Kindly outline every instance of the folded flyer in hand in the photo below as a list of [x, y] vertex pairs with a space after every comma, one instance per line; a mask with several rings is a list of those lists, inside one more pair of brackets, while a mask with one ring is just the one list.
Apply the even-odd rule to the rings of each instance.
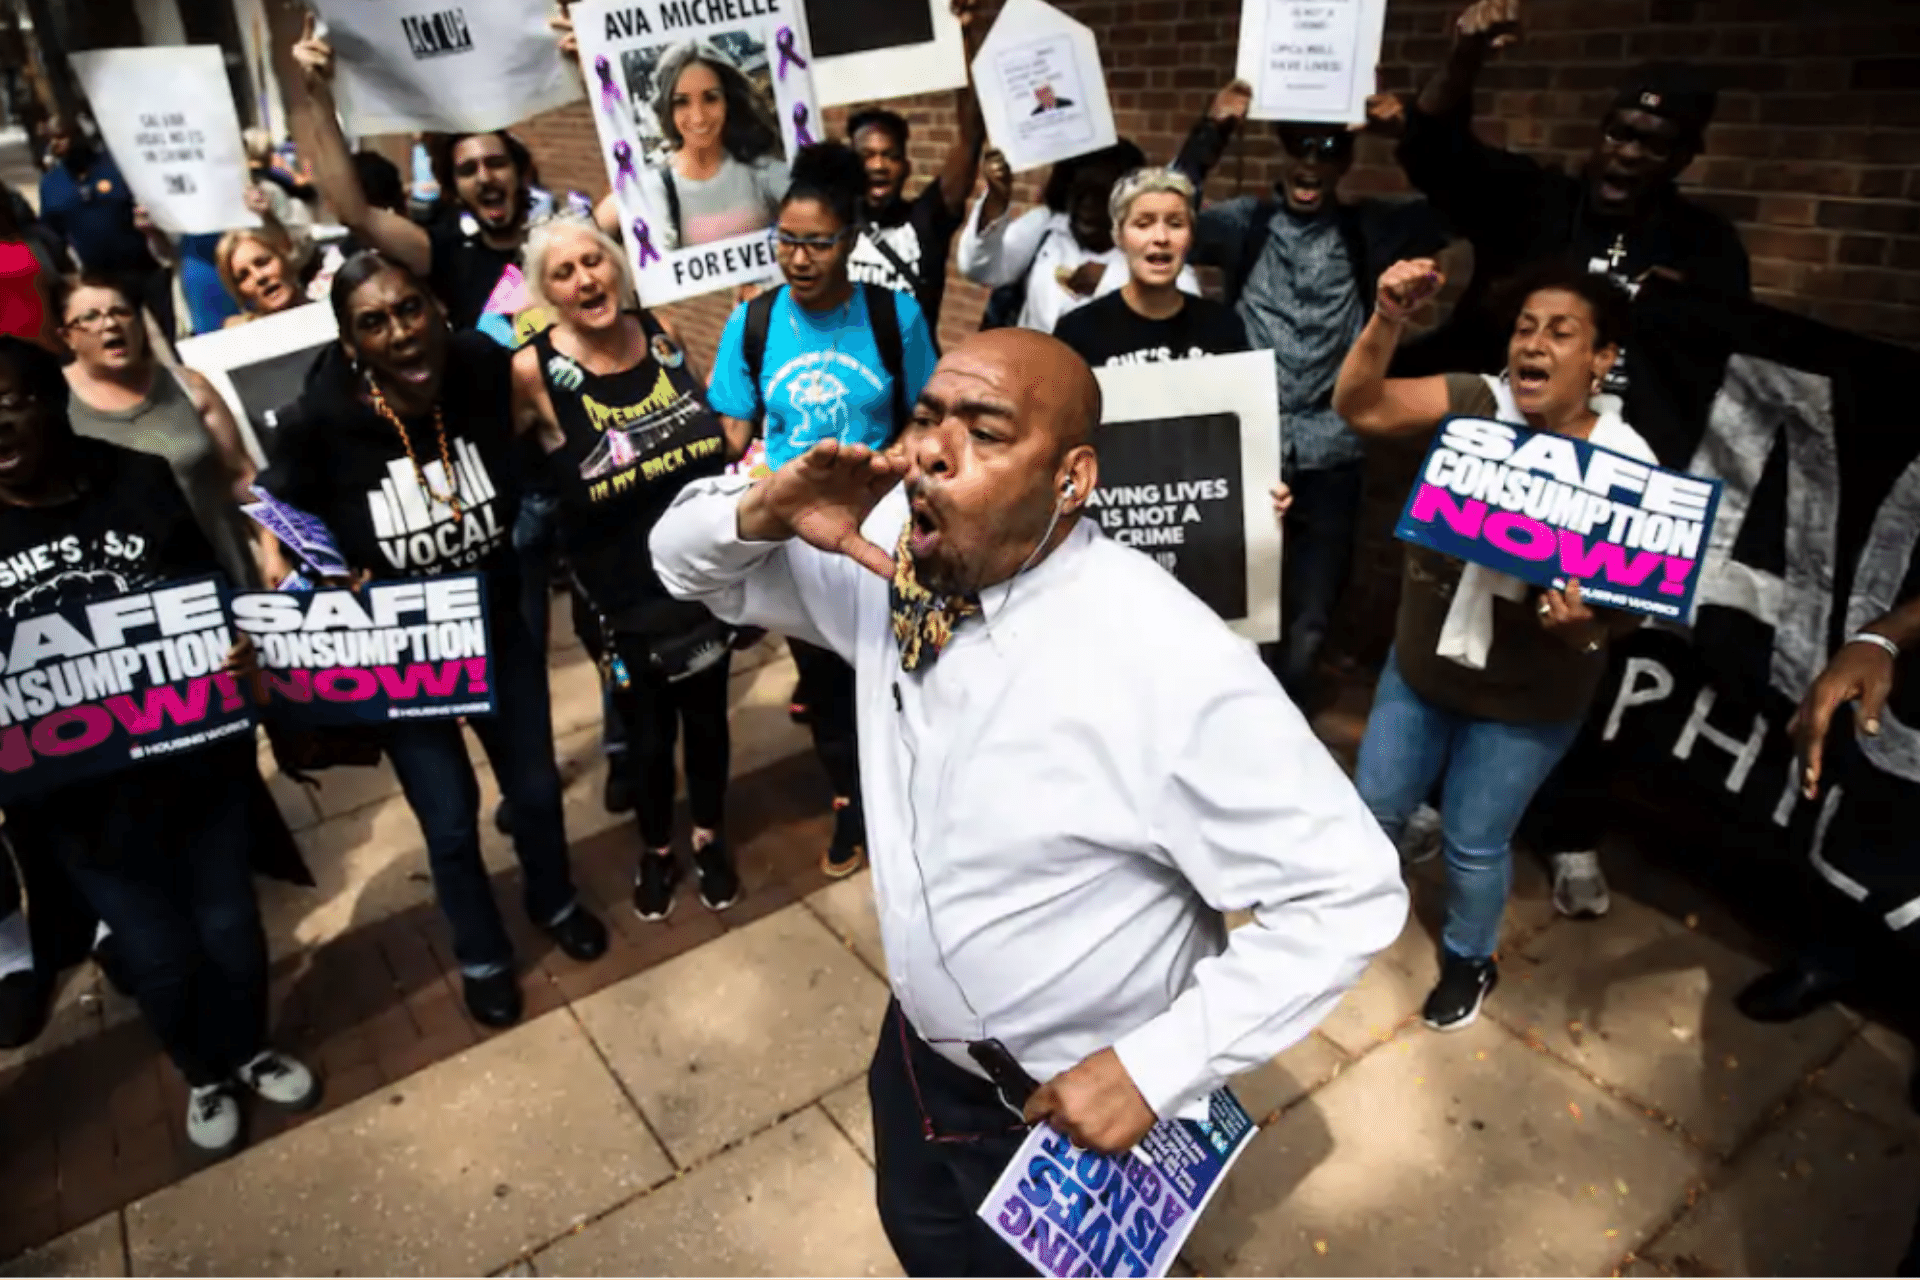
[[979, 1216], [1043, 1275], [1055, 1277], [1166, 1276], [1208, 1200], [1256, 1131], [1251, 1118], [1225, 1087], [1208, 1096], [1208, 1120], [1159, 1120], [1131, 1152], [1115, 1157], [1084, 1151], [1044, 1124], [1033, 1128], [979, 1210]]
[[258, 501], [242, 505], [241, 510], [275, 536], [287, 550], [298, 558], [313, 577], [321, 578], [350, 576], [350, 571], [337, 547], [330, 530], [315, 516], [282, 502], [261, 487], [253, 486], [251, 490]]

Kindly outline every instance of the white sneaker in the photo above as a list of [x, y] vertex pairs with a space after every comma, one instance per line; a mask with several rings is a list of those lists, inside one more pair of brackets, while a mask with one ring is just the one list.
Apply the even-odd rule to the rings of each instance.
[[1430, 805], [1422, 804], [1409, 818], [1400, 836], [1398, 850], [1403, 864], [1414, 865], [1431, 860], [1440, 853], [1442, 842], [1442, 815]]
[[229, 1086], [225, 1083], [191, 1088], [186, 1119], [186, 1132], [190, 1142], [198, 1149], [216, 1157], [223, 1157], [237, 1150], [242, 1141], [242, 1118], [240, 1108]]
[[288, 1055], [269, 1049], [260, 1053], [236, 1073], [237, 1080], [267, 1101], [290, 1111], [307, 1111], [317, 1104], [320, 1096], [320, 1083], [307, 1067]]
[[1560, 852], [1552, 855], [1553, 871], [1552, 901], [1557, 913], [1572, 918], [1595, 918], [1605, 915], [1610, 907], [1610, 893], [1601, 868], [1597, 851]]

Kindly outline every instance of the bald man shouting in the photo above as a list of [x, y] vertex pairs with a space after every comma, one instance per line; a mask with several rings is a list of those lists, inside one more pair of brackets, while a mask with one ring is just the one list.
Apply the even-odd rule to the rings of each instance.
[[[898, 445], [884, 455], [828, 441], [757, 484], [731, 478], [689, 485], [652, 534], [653, 560], [667, 589], [725, 618], [799, 636], [840, 652], [858, 671], [859, 745], [875, 891], [893, 997], [870, 1071], [880, 1219], [909, 1274], [1018, 1275], [1032, 1270], [974, 1215], [1030, 1123], [1045, 1120], [1084, 1146], [1112, 1153], [1132, 1146], [1158, 1117], [1186, 1113], [1234, 1074], [1257, 1066], [1305, 1036], [1403, 926], [1407, 908], [1394, 853], [1341, 771], [1256, 655], [1168, 573], [1080, 518], [1098, 481], [1099, 389], [1085, 363], [1055, 338], [1015, 328], [980, 334], [939, 362]], [[1252, 923], [1228, 935], [1223, 912], [1251, 909]]]

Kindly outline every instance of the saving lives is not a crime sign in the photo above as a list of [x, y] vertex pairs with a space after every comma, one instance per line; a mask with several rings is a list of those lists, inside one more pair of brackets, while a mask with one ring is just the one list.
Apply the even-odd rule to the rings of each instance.
[[1669, 470], [1573, 438], [1486, 419], [1457, 417], [1441, 424], [1395, 531], [1397, 538], [1542, 586], [1562, 587], [1576, 579], [1587, 603], [1671, 620], [1689, 617], [1721, 492], [1721, 483]]

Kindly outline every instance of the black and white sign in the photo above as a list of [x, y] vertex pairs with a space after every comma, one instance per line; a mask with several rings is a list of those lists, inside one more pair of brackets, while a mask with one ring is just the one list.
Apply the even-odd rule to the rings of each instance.
[[1110, 538], [1148, 554], [1209, 605], [1244, 638], [1265, 644], [1279, 639], [1280, 527], [1273, 513], [1270, 492], [1280, 479], [1280, 422], [1270, 352], [1252, 352], [1165, 363], [1106, 367], [1095, 371], [1104, 395], [1105, 415], [1098, 435], [1099, 483], [1086, 508]]
[[337, 97], [350, 133], [477, 132], [502, 128], [581, 98], [583, 90], [574, 68], [558, 54], [546, 6], [514, 0], [313, 0], [338, 59]]
[[803, 0], [815, 62], [813, 68], [814, 90], [821, 106], [861, 103], [961, 87], [967, 80], [962, 30], [947, 0]]
[[257, 466], [266, 466], [276, 413], [299, 398], [306, 375], [321, 352], [338, 338], [338, 328], [330, 306], [314, 302], [257, 319], [252, 322], [182, 340], [176, 345], [182, 363], [206, 376], [233, 412]]
[[1255, 88], [1249, 116], [1256, 119], [1340, 124], [1365, 121], [1365, 100], [1375, 91], [1386, 7], [1385, 0], [1242, 0], [1237, 75]]
[[210, 234], [260, 225], [260, 219], [246, 208], [243, 197], [249, 178], [236, 110], [221, 50], [215, 46], [110, 49], [73, 54], [71, 64], [83, 85], [103, 137], [128, 186], [159, 228], [173, 234]]
[[1038, 168], [1114, 145], [1117, 135], [1097, 44], [1091, 30], [1042, 0], [1007, 0], [974, 61], [974, 82], [991, 140], [1016, 171]]

